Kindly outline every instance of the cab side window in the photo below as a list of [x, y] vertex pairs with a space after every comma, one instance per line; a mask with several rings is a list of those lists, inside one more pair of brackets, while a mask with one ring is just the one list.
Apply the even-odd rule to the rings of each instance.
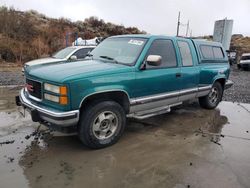
[[176, 55], [174, 46], [171, 40], [165, 39], [158, 39], [154, 41], [153, 42], [151, 45], [150, 49], [149, 49], [146, 57], [148, 57], [150, 55], [158, 55], [162, 57], [162, 62], [160, 66], [154, 67], [156, 66], [151, 66], [147, 64], [147, 69], [153, 69], [171, 67], [176, 67], [177, 65]]
[[85, 58], [88, 53], [89, 52], [93, 50], [90, 48], [83, 48], [81, 49], [80, 49], [73, 54], [73, 55], [77, 57], [77, 59], [81, 59]]
[[178, 41], [178, 43], [177, 41], [180, 52], [182, 60], [182, 65], [185, 66], [193, 66], [193, 61], [191, 51], [188, 43], [184, 41]]

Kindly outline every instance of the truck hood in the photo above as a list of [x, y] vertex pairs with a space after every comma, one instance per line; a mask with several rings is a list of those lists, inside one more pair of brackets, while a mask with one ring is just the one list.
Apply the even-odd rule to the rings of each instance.
[[86, 61], [68, 62], [63, 62], [47, 64], [42, 64], [39, 66], [32, 66], [27, 68], [26, 71], [26, 76], [36, 78], [40, 80], [43, 79], [49, 81], [60, 83], [61, 83], [77, 79], [80, 79], [93, 76], [99, 76], [107, 74], [111, 74], [129, 71], [133, 70], [132, 69], [132, 67], [124, 65], [106, 62], [101, 61], [97, 60], [84, 60]]
[[50, 57], [46, 58], [42, 58], [30, 61], [24, 64], [27, 66], [30, 66], [44, 64], [58, 62], [65, 60], [63, 59], [58, 59]]

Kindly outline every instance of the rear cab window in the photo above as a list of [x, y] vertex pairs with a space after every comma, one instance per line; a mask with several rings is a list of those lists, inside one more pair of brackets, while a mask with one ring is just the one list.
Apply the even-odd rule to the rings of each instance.
[[193, 60], [191, 50], [189, 45], [188, 42], [184, 41], [177, 41], [178, 46], [180, 53], [182, 62], [182, 66], [193, 66]]

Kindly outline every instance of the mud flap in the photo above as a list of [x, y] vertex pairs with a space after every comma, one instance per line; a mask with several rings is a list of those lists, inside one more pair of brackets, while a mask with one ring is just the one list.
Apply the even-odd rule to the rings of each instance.
[[15, 101], [17, 106], [21, 106], [21, 102], [19, 96], [15, 96]]
[[31, 117], [33, 122], [40, 122], [41, 121], [38, 111], [36, 109], [33, 109], [29, 112], [31, 113]]

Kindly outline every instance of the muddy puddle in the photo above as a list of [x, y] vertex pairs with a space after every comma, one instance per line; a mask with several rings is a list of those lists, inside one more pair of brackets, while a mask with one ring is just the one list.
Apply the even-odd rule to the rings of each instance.
[[227, 102], [222, 102], [216, 110], [203, 110], [195, 103], [185, 105], [174, 110], [170, 113], [140, 121], [129, 119], [125, 133], [119, 142], [111, 147], [99, 150], [90, 150], [83, 146], [76, 136], [68, 136], [53, 132], [38, 124], [32, 123], [29, 116], [22, 117], [13, 103], [13, 98], [18, 91], [17, 89], [0, 90], [0, 101], [4, 101], [0, 105], [0, 187], [109, 187], [173, 187], [177, 188], [188, 187], [249, 187], [250, 183], [250, 110], [250, 105]]

